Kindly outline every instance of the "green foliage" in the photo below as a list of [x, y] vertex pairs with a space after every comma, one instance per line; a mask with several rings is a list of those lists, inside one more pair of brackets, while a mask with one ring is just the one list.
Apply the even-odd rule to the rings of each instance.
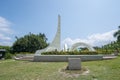
[[11, 59], [13, 54], [9, 53], [11, 52], [11, 47], [9, 46], [0, 46], [0, 49], [5, 49], [6, 50], [5, 55], [5, 57], [3, 58], [7, 59]]
[[32, 53], [39, 49], [42, 49], [46, 47], [47, 45], [48, 47], [47, 39], [45, 35], [46, 34], [42, 34], [40, 33], [36, 35], [31, 33], [28, 34], [23, 37], [19, 37], [21, 38], [16, 37], [17, 40], [15, 41], [12, 47], [12, 49], [13, 53], [18, 52], [16, 53], [23, 52], [28, 52]]
[[11, 47], [9, 46], [1, 46], [0, 44], [0, 49], [5, 49], [8, 54], [11, 50]]
[[91, 51], [87, 52], [89, 51], [85, 52], [80, 52], [76, 51], [66, 52], [61, 51], [61, 52], [56, 51], [52, 51], [50, 52], [43, 52], [42, 55], [97, 55], [99, 53], [97, 52], [89, 52]]
[[12, 56], [14, 56], [10, 53], [6, 53], [5, 55], [5, 59], [12, 59]]
[[119, 52], [120, 48], [120, 46], [119, 42], [115, 41], [113, 42], [112, 42], [103, 46], [102, 47], [97, 49], [97, 51], [101, 51], [107, 53], [114, 53], [115, 51]]
[[117, 41], [120, 42], [120, 26], [118, 26], [118, 31], [115, 32], [113, 36], [116, 37], [117, 37]]

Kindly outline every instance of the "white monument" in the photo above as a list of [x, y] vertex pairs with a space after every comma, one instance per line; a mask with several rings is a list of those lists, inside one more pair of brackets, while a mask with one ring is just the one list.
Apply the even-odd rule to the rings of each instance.
[[[35, 56], [40, 55], [41, 55], [42, 51], [43, 52], [56, 51], [54, 50], [60, 51], [61, 49], [61, 18], [59, 14], [58, 17], [58, 26], [57, 31], [55, 37], [52, 42], [49, 46], [43, 49], [39, 50], [38, 49], [35, 53]], [[90, 51], [96, 51], [92, 48], [93, 47], [88, 44], [82, 42], [78, 42], [78, 43], [73, 44], [71, 48], [70, 47], [70, 51], [74, 51], [75, 47], [76, 49], [77, 47], [82, 45], [87, 47], [89, 50]], [[64, 46], [64, 51], [69, 51], [67, 50], [68, 48], [67, 44], [66, 43]]]
[[78, 43], [74, 43], [70, 49], [70, 51], [74, 51], [77, 47], [82, 46], [83, 46], [87, 47], [89, 51], [95, 51], [95, 49], [90, 45], [86, 43], [82, 42], [76, 42]]
[[68, 47], [67, 44], [64, 44], [63, 52], [64, 51], [68, 51]]
[[57, 31], [55, 37], [52, 42], [49, 46], [43, 49], [39, 50], [38, 49], [35, 53], [35, 55], [41, 55], [42, 52], [55, 51], [55, 50], [60, 51], [61, 49], [61, 31], [60, 27], [61, 29], [60, 25], [61, 27], [60, 22], [60, 15], [58, 15], [58, 26]]

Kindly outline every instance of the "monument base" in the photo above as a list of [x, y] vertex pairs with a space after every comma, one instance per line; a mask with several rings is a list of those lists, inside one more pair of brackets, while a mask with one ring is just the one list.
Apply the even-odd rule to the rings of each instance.
[[36, 55], [35, 57], [34, 55], [34, 60], [32, 61], [39, 62], [68, 62], [68, 59], [71, 58], [80, 58], [82, 62], [83, 61], [88, 61], [99, 60], [103, 60], [103, 55]]

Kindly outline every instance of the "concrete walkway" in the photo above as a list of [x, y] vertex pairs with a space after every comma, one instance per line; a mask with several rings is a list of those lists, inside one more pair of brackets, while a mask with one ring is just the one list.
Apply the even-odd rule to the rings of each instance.
[[118, 56], [110, 55], [105, 55], [104, 57], [103, 55], [103, 60], [113, 59], [117, 57]]

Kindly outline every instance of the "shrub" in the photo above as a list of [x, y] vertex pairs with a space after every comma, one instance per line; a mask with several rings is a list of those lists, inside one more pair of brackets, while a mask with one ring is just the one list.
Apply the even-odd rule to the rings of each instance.
[[11, 59], [12, 58], [12, 54], [10, 53], [6, 53], [5, 55], [5, 59]]
[[43, 52], [42, 55], [97, 55], [99, 53], [97, 52], [90, 52], [92, 51], [82, 52], [75, 51], [65, 52], [61, 51], [61, 52], [56, 51], [53, 51], [49, 52]]

